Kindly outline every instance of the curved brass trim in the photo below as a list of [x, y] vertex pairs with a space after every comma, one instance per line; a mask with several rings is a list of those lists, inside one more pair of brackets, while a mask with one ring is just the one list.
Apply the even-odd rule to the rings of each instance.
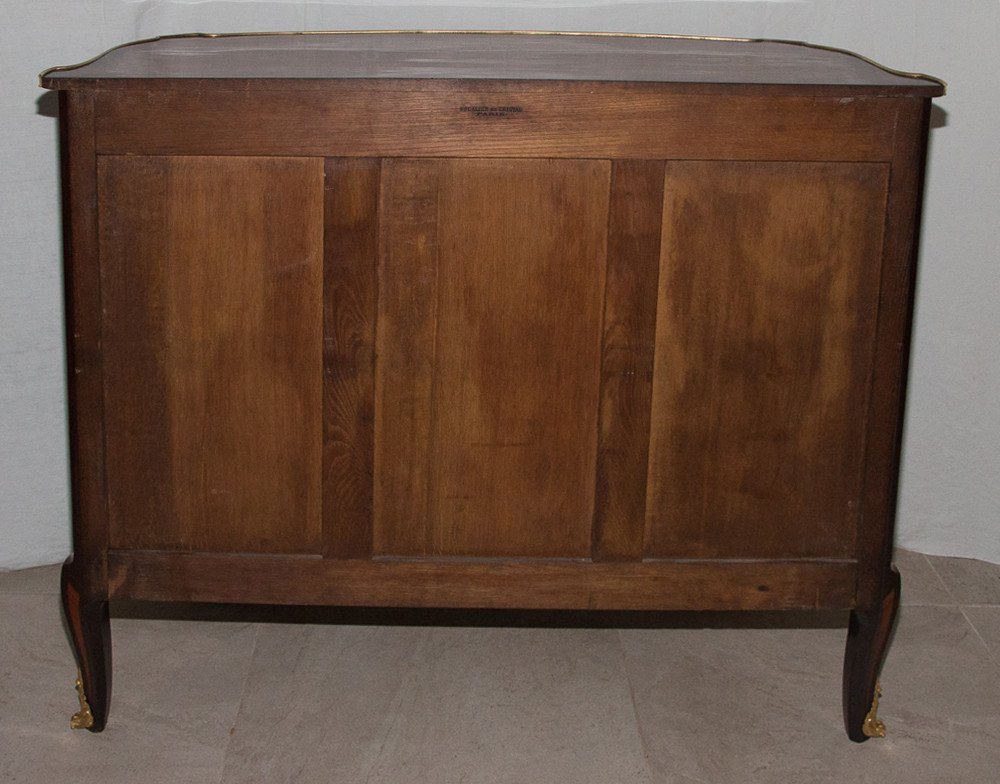
[[870, 709], [863, 722], [862, 731], [865, 736], [871, 738], [882, 738], [886, 737], [886, 727], [884, 723], [877, 715], [880, 700], [882, 693], [880, 682], [876, 680], [872, 704]]
[[71, 65], [50, 67], [39, 75], [39, 83], [54, 73], [74, 70], [91, 64], [118, 49], [157, 41], [190, 38], [217, 38], [263, 36], [408, 34], [457, 35], [525, 35], [671, 39], [745, 43], [776, 43], [834, 52], [854, 57], [887, 73], [904, 78], [920, 79], [939, 84], [946, 91], [948, 86], [944, 80], [926, 74], [902, 71], [885, 66], [867, 57], [846, 49], [800, 41], [782, 39], [699, 36], [670, 34], [518, 30], [514, 31], [498, 30], [340, 30], [336, 31], [294, 31], [172, 34], [136, 40], [115, 46], [87, 60]]
[[90, 729], [94, 723], [94, 718], [85, 694], [81, 671], [78, 668], [75, 686], [80, 706], [80, 710], [72, 715], [70, 722], [71, 729]]

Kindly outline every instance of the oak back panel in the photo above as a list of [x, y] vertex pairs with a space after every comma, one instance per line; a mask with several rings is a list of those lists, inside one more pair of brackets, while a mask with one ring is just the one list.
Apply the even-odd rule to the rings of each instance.
[[888, 167], [877, 164], [810, 163], [670, 162], [666, 168], [647, 504], [646, 556], [658, 557], [764, 557], [847, 556], [853, 553], [860, 506], [867, 404], [873, 360], [879, 274]]
[[322, 160], [288, 158], [108, 157], [99, 159], [100, 235], [105, 354], [108, 481], [112, 547], [242, 552], [319, 552], [321, 465], [323, 169]]
[[590, 553], [595, 468], [597, 397], [610, 167], [607, 161], [445, 160], [383, 161], [376, 379], [375, 458], [375, 553], [382, 555], [476, 555], [588, 557]]

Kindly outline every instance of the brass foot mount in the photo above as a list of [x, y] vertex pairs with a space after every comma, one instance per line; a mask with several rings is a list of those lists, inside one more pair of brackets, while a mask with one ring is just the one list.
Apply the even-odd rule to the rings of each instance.
[[862, 729], [864, 736], [878, 738], [884, 738], [886, 735], [886, 727], [883, 721], [877, 717], [877, 712], [882, 691], [879, 680], [876, 681], [872, 704], [871, 708], [865, 718]]
[[92, 727], [94, 723], [94, 718], [85, 694], [81, 673], [78, 669], [75, 685], [78, 695], [80, 706], [80, 710], [73, 715], [70, 720], [70, 725], [72, 729], [88, 729]]

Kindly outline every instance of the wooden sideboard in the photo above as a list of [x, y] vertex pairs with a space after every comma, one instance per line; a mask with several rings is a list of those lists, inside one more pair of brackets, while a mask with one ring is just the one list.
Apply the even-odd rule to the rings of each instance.
[[439, 607], [691, 610], [850, 609], [844, 673], [844, 722], [853, 741], [880, 733], [871, 703], [899, 597], [899, 576], [890, 566], [917, 232], [930, 99], [944, 92], [938, 80], [890, 71], [850, 53], [788, 42], [561, 34], [380, 34], [180, 36], [127, 44], [86, 63], [43, 73], [42, 86], [59, 90], [63, 167], [74, 553], [63, 569], [63, 602], [80, 670], [78, 725], [98, 732], [106, 724], [111, 682], [109, 599]]

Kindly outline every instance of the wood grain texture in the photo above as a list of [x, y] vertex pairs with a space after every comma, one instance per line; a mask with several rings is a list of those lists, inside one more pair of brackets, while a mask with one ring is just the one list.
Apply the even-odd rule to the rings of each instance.
[[636, 563], [594, 563], [574, 560], [420, 559], [338, 560], [288, 556], [158, 553], [133, 551], [110, 553], [112, 597], [122, 599], [389, 607], [465, 607], [541, 609], [726, 610], [845, 609], [852, 606], [856, 564], [848, 560], [691, 561]]
[[888, 174], [885, 166], [835, 163], [677, 163], [667, 164], [648, 485], [646, 555], [668, 557], [848, 556], [854, 549], [861, 496], [867, 401], [873, 359], [881, 238]]
[[366, 557], [372, 554], [374, 458], [374, 346], [377, 301], [378, 215], [380, 161], [368, 159], [327, 159], [325, 167], [324, 354], [323, 520], [325, 555], [339, 557]]
[[373, 552], [425, 553], [429, 546], [429, 478], [438, 301], [439, 263], [438, 220], [440, 166], [436, 161], [384, 161], [382, 173], [380, 203], [380, 247], [378, 263], [378, 300], [376, 341], [377, 365], [375, 384], [376, 413], [374, 462], [375, 480]]
[[[376, 552], [383, 554], [521, 555], [582, 557], [590, 554], [601, 320], [610, 165], [599, 161], [498, 161], [387, 162], [383, 188], [383, 252], [378, 349], [377, 457]], [[400, 203], [402, 199], [417, 200], [414, 210]]]
[[[405, 80], [369, 87], [337, 83], [322, 91], [224, 89], [210, 86], [202, 90], [159, 88], [97, 93], [97, 142], [99, 152], [141, 154], [495, 157], [792, 160], [888, 160], [894, 131], [878, 98], [779, 98], [751, 95], [719, 96], [685, 92], [671, 85], [542, 83], [421, 81], [407, 84]], [[462, 109], [478, 106], [519, 108], [500, 117]]]
[[162, 158], [134, 159], [103, 157], [99, 164], [102, 218], [100, 249], [105, 306], [104, 341], [108, 364], [106, 374], [108, 416], [107, 453], [111, 516], [111, 540], [116, 546], [185, 547], [183, 524], [175, 518], [174, 494], [179, 492], [175, 460], [170, 448], [175, 419], [188, 415], [186, 411], [172, 412], [168, 327], [171, 307], [167, 215], [170, 161]]
[[645, 513], [647, 469], [663, 196], [664, 163], [655, 161], [617, 161], [613, 163], [608, 228], [608, 250], [603, 329], [599, 437], [596, 478], [593, 558], [598, 559], [640, 559], [642, 554]]
[[208, 551], [317, 552], [320, 548], [322, 341], [323, 161], [303, 159], [167, 158], [105, 157], [98, 164], [106, 369], [107, 446], [112, 546]]

